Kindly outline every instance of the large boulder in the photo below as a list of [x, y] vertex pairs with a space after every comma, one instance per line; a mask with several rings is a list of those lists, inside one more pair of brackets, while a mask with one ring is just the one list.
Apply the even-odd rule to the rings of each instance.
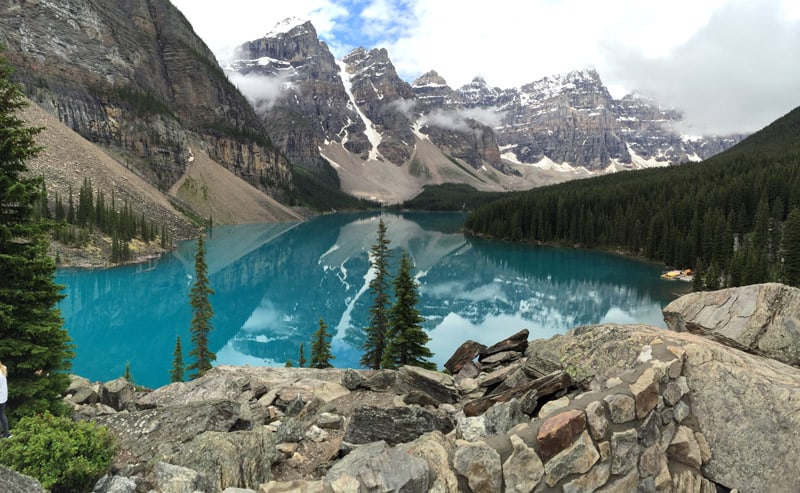
[[435, 431], [449, 433], [454, 427], [452, 422], [449, 418], [418, 407], [398, 407], [386, 409], [370, 406], [363, 406], [356, 408], [348, 424], [344, 437], [345, 442], [357, 444], [362, 444], [379, 441], [384, 441], [391, 445], [413, 441], [424, 433]]
[[237, 403], [226, 400], [218, 400], [163, 407], [133, 412], [119, 413], [97, 417], [94, 422], [106, 426], [115, 437], [120, 451], [117, 458], [127, 464], [144, 463], [168, 455], [179, 445], [189, 441], [205, 432], [211, 431], [226, 432], [231, 431], [238, 420], [240, 407]]
[[[692, 417], [703, 439], [692, 438], [685, 429], [686, 440], [673, 442], [672, 455], [682, 454], [684, 463], [698, 463], [694, 443], [708, 447], [708, 460], [702, 468], [705, 477], [723, 486], [743, 491], [800, 492], [800, 476], [793, 474], [800, 449], [800, 416], [797, 412], [800, 402], [800, 370], [777, 361], [746, 353], [694, 334], [668, 331], [654, 327], [639, 325], [605, 325], [578, 328], [551, 340], [549, 347], [574, 378], [593, 388], [603, 388], [616, 381], [638, 362], [658, 359], [659, 354], [667, 352], [681, 356], [670, 364], [657, 365], [661, 380], [682, 373], [689, 391]], [[632, 379], [631, 387], [635, 387], [638, 379]]]
[[748, 352], [763, 355], [794, 366], [800, 366], [800, 289], [776, 283], [768, 283], [708, 292], [696, 292], [680, 297], [665, 307], [662, 313], [669, 329], [676, 331], [696, 333]]
[[0, 491], [10, 493], [46, 493], [46, 491], [37, 480], [28, 476], [21, 474], [0, 464]]

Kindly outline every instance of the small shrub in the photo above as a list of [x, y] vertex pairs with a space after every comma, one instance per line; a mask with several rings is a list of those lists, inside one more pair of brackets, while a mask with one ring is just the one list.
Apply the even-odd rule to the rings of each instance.
[[88, 422], [75, 422], [65, 417], [57, 417], [50, 414], [43, 414], [30, 417], [22, 417], [14, 428], [12, 437], [4, 440], [0, 452], [0, 462], [16, 471], [33, 477], [39, 480], [43, 487], [55, 493], [83, 491], [91, 491], [97, 480], [107, 471], [115, 453], [112, 437], [104, 427]]

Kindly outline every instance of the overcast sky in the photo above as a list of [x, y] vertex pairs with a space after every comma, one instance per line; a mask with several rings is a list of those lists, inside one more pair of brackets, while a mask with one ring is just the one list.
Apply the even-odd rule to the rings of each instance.
[[635, 90], [684, 111], [688, 134], [753, 132], [800, 105], [800, 0], [494, 0], [487, 2], [447, 0], [171, 0], [189, 20], [197, 33], [221, 60], [242, 42], [261, 38], [283, 19], [294, 16], [310, 20], [338, 59], [357, 46], [386, 48], [401, 77], [409, 82], [433, 68], [455, 89], [479, 75], [494, 87], [513, 88], [549, 75], [585, 68], [595, 68], [616, 98]]

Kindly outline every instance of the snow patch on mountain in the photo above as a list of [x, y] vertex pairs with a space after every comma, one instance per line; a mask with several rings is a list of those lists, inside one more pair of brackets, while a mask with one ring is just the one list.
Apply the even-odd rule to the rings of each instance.
[[356, 103], [352, 90], [351, 74], [347, 70], [346, 64], [340, 60], [335, 61], [340, 69], [340, 74], [344, 87], [346, 93], [354, 109], [359, 117], [363, 122], [365, 126], [365, 134], [371, 146], [368, 160], [377, 160], [382, 157], [378, 149], [382, 139], [381, 135], [377, 130], [374, 124], [363, 112]]
[[287, 34], [293, 29], [297, 27], [301, 26], [309, 21], [296, 17], [289, 17], [279, 22], [275, 25], [271, 31], [266, 34], [266, 37], [276, 37], [282, 34]]

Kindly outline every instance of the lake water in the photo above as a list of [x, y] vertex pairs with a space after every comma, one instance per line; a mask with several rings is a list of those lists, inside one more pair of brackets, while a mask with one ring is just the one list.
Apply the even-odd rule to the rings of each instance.
[[[460, 214], [406, 213], [382, 213], [396, 261], [401, 247], [408, 251], [415, 263], [421, 299], [418, 308], [425, 319], [435, 363], [441, 366], [462, 342], [472, 339], [489, 345], [526, 327], [534, 338], [546, 338], [579, 325], [612, 322], [664, 325], [660, 310], [686, 285], [659, 279], [660, 266], [600, 252], [533, 246], [465, 237], [460, 231], [464, 216]], [[309, 358], [311, 337], [322, 317], [334, 335], [332, 346], [336, 367], [357, 367], [361, 355], [362, 329], [367, 325], [372, 298], [368, 288], [370, 278], [368, 252], [377, 235], [378, 214], [336, 214], [319, 217], [302, 223], [226, 226], [215, 227], [206, 244], [209, 281], [216, 294], [210, 298], [215, 313], [209, 342], [218, 364], [283, 366], [288, 358], [296, 362], [300, 344], [305, 343], [305, 356]], [[152, 388], [168, 383], [177, 335], [181, 337], [185, 363], [189, 363], [191, 313], [188, 298], [194, 272], [194, 242], [185, 242], [174, 252], [148, 264], [97, 270], [59, 269], [56, 281], [65, 285], [66, 298], [60, 304], [67, 329], [77, 347], [72, 371], [93, 380], [106, 381], [122, 375], [128, 361], [135, 382]]]

